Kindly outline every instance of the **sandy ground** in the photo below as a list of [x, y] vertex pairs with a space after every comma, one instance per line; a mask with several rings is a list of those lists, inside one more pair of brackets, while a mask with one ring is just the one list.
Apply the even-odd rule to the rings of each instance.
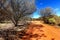
[[15, 26], [14, 25], [13, 23], [4, 23], [0, 24], [0, 29], [4, 29], [3, 30], [7, 29], [11, 29]]
[[60, 40], [60, 28], [59, 28], [45, 24], [44, 24], [39, 21], [32, 21], [31, 25], [29, 25], [29, 30], [28, 28], [26, 33], [33, 35], [34, 36], [29, 37], [29, 35], [27, 36], [26, 34], [26, 38], [23, 38], [23, 40]]
[[[30, 28], [26, 29], [26, 35], [24, 35], [22, 39], [18, 39], [21, 40], [60, 40], [60, 28], [53, 26], [42, 23], [44, 22], [38, 21], [31, 21], [31, 23], [28, 27]], [[0, 24], [0, 26], [4, 26], [2, 28], [7, 29], [12, 27], [13, 26], [10, 26], [14, 24]], [[17, 33], [19, 34], [21, 32]], [[18, 37], [20, 35], [16, 36]], [[0, 40], [2, 39], [1, 37]], [[5, 26], [6, 25], [6, 28]], [[8, 25], [9, 25], [9, 26], [8, 27]]]

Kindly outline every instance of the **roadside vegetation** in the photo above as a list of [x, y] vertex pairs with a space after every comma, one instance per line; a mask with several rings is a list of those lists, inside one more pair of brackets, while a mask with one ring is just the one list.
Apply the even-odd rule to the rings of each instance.
[[[18, 34], [17, 36], [19, 36], [19, 38], [23, 38], [21, 36], [24, 36], [25, 33], [24, 31], [26, 30], [27, 28], [30, 28], [31, 31], [31, 28], [30, 27], [33, 27], [34, 26], [34, 27], [38, 27], [38, 28], [43, 26], [44, 27], [44, 25], [40, 24], [40, 21], [41, 21], [41, 23], [44, 22], [45, 24], [49, 24], [49, 25], [57, 25], [57, 26], [60, 26], [60, 16], [57, 16], [56, 13], [54, 12], [53, 8], [47, 7], [39, 10], [39, 15], [41, 16], [39, 18], [33, 18], [31, 16], [36, 11], [37, 8], [36, 9], [35, 0], [0, 0], [0, 37], [5, 39], [4, 40], [19, 40], [17, 39], [18, 37], [16, 37], [16, 34]], [[36, 25], [36, 23], [39, 24], [39, 26], [38, 25]], [[34, 22], [35, 21], [35, 24], [33, 24]], [[20, 34], [18, 34], [18, 31]], [[33, 23], [31, 23], [33, 21]], [[22, 35], [21, 33], [23, 33]], [[36, 26], [33, 25], [36, 25]], [[29, 34], [26, 34], [29, 35]], [[37, 22], [37, 21], [39, 21]], [[30, 25], [32, 25], [30, 26]], [[34, 30], [36, 30], [34, 29]], [[10, 36], [10, 35], [12, 35]], [[36, 20], [36, 21], [35, 20]], [[28, 31], [28, 30], [27, 30]], [[42, 31], [42, 30], [41, 30]], [[30, 32], [29, 32], [30, 33]], [[31, 34], [30, 35], [31, 35]], [[33, 35], [34, 36], [34, 35]], [[36, 35], [35, 35], [36, 36]], [[30, 36], [29, 36], [30, 37]], [[25, 40], [25, 39], [24, 40]]]

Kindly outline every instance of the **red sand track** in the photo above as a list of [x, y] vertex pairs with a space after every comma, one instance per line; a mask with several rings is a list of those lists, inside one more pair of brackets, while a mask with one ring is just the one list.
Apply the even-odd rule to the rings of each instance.
[[56, 27], [45, 24], [40, 23], [39, 21], [35, 21], [34, 23], [33, 21], [31, 25], [29, 25], [29, 28], [28, 28], [26, 33], [28, 34], [22, 37], [24, 38], [21, 40], [60, 40], [60, 28], [56, 28]]

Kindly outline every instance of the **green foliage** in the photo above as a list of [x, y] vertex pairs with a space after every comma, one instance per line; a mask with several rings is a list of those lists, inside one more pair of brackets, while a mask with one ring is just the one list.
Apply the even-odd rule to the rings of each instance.
[[60, 26], [60, 16], [54, 15], [56, 14], [54, 10], [51, 8], [47, 7], [40, 10], [41, 19], [46, 23], [49, 24], [53, 24], [58, 25], [59, 24]]
[[59, 23], [60, 25], [60, 17], [56, 15], [54, 17], [56, 21], [57, 26]]
[[54, 18], [46, 17], [44, 21], [45, 23], [50, 24], [56, 24], [56, 20]]
[[48, 21], [50, 24], [56, 24], [56, 20], [53, 18], [49, 18]]
[[52, 15], [52, 16], [45, 17], [45, 19], [43, 19], [44, 22], [48, 24], [58, 25], [59, 27], [60, 23], [60, 17], [56, 15]]
[[50, 18], [48, 19], [50, 23], [54, 22], [55, 23], [56, 22], [54, 18]]

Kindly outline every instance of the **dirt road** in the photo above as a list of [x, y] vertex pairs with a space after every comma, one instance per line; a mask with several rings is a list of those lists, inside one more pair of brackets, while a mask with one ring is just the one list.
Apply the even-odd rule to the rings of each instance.
[[[23, 34], [21, 34], [21, 32], [19, 32], [17, 33], [17, 37], [19, 40], [60, 40], [60, 28], [58, 28], [54, 26], [48, 25], [43, 23], [43, 22], [40, 21], [31, 21], [30, 25], [28, 26], [28, 28], [25, 30], [25, 32], [24, 31], [22, 32]], [[10, 25], [10, 24], [9, 25]], [[3, 26], [3, 25], [2, 25]], [[10, 27], [10, 26], [9, 27]], [[5, 28], [4, 28], [5, 29]], [[20, 37], [19, 37], [20, 36]], [[21, 36], [22, 36], [22, 37]], [[22, 38], [22, 39], [21, 39]]]
[[44, 24], [39, 21], [32, 21], [31, 25], [29, 25], [29, 30], [28, 28], [26, 33], [31, 34], [27, 36], [26, 34], [26, 38], [24, 35], [23, 40], [60, 40], [60, 28], [56, 28], [56, 27], [45, 24]]

